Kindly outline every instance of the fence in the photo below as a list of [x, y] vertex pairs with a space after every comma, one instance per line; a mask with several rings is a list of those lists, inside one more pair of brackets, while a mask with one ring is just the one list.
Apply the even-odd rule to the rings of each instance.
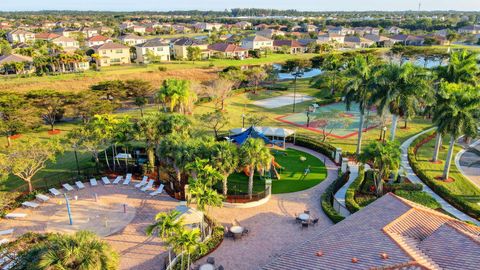
[[247, 194], [229, 195], [227, 195], [226, 202], [231, 203], [246, 203], [260, 200], [267, 197], [270, 193], [270, 187], [266, 187], [264, 191], [257, 193], [252, 194], [251, 196]]

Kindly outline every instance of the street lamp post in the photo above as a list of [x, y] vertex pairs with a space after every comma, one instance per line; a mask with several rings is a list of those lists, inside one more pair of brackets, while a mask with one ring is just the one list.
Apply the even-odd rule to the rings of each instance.
[[383, 137], [382, 142], [385, 143], [386, 135], [387, 128], [385, 125], [382, 130], [383, 130]]
[[73, 225], [73, 221], [72, 217], [71, 212], [70, 204], [67, 196], [65, 192], [64, 195], [66, 202], [67, 210], [69, 218], [69, 221], [70, 225]]
[[246, 115], [244, 114], [241, 115], [242, 119], [242, 128], [244, 128], [245, 124], [245, 119]]
[[304, 73], [297, 68], [292, 74], [292, 75], [294, 78], [294, 88], [293, 105], [293, 113], [295, 113], [296, 105], [296, 94], [297, 82], [297, 78], [301, 77], [303, 74]]

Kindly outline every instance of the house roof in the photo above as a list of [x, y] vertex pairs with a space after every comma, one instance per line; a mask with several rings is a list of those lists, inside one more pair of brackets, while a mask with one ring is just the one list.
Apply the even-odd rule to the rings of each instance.
[[294, 48], [299, 47], [303, 47], [303, 45], [299, 42], [296, 40], [274, 40], [273, 45], [273, 46], [278, 47], [286, 46]]
[[120, 40], [134, 39], [137, 40], [142, 40], [146, 39], [142, 37], [134, 34], [127, 34], [129, 35], [124, 35], [119, 37]]
[[186, 38], [180, 38], [173, 41], [173, 44], [179, 46], [187, 46], [198, 45], [202, 45], [205, 44], [201, 41], [196, 39]]
[[60, 36], [52, 40], [54, 42], [76, 42], [76, 40], [72, 38], [63, 36]]
[[208, 49], [215, 51], [224, 52], [232, 52], [232, 53], [236, 52], [247, 51], [247, 50], [239, 46], [233, 44], [225, 43], [215, 43], [217, 44], [212, 44], [208, 46]]
[[10, 54], [8, 55], [4, 55], [0, 56], [0, 64], [2, 64], [14, 62], [31, 62], [34, 60], [30, 57], [16, 54]]
[[273, 40], [260, 35], [256, 35], [254, 36], [247, 37], [243, 40], [246, 41], [271, 41]]
[[[421, 269], [480, 269], [480, 261], [477, 259], [480, 253], [480, 228], [460, 221], [436, 211], [414, 203], [390, 193], [378, 199], [360, 211], [348, 217], [341, 222], [313, 236], [310, 240], [288, 250], [263, 267], [264, 270], [291, 269], [364, 269], [392, 268], [415, 265]], [[352, 258], [359, 259], [356, 263], [352, 262]], [[319, 251], [323, 252], [322, 256], [316, 255]], [[387, 258], [382, 257], [383, 252], [387, 254]]]
[[33, 35], [35, 33], [32, 33], [32, 32], [21, 29], [16, 29], [14, 30], [13, 30], [9, 33], [11, 34], [22, 35], [29, 34]]
[[110, 43], [105, 43], [101, 45], [92, 46], [92, 47], [94, 50], [115, 49], [128, 49], [129, 47], [119, 43], [109, 42]]
[[60, 35], [53, 33], [43, 32], [45, 33], [39, 33], [35, 34], [35, 38], [38, 39], [43, 39], [47, 40], [56, 38], [60, 36]]
[[165, 40], [158, 38], [154, 38], [156, 39], [150, 39], [148, 40], [144, 43], [136, 45], [135, 47], [162, 47], [169, 46], [169, 44], [164, 41]]
[[100, 41], [106, 41], [111, 39], [108, 37], [107, 37], [100, 35], [95, 35], [97, 36], [93, 36], [87, 39], [87, 41], [91, 42]]

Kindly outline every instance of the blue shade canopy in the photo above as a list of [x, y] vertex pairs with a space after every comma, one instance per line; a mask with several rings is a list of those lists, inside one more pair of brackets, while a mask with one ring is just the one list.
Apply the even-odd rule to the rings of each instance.
[[266, 137], [263, 133], [256, 130], [254, 126], [251, 126], [251, 127], [244, 131], [244, 132], [234, 135], [230, 136], [230, 138], [232, 141], [237, 143], [241, 145], [249, 138], [258, 138], [262, 139], [265, 143], [266, 144], [272, 144], [272, 141]]

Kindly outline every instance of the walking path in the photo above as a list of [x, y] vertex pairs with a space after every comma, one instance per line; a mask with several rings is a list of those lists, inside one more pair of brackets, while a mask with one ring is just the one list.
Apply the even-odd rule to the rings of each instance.
[[[346, 197], [346, 193], [351, 184], [357, 179], [359, 172], [359, 164], [353, 161], [349, 161], [348, 163], [348, 167], [350, 171], [349, 179], [345, 185], [340, 188], [334, 196], [335, 200], [339, 205], [340, 203], [340, 207], [335, 207], [335, 208], [342, 216], [346, 217], [350, 215], [351, 214], [347, 208], [346, 207], [346, 202], [345, 204]], [[365, 169], [368, 170], [370, 169], [370, 165], [366, 164]]]
[[402, 153], [401, 162], [401, 166], [405, 172], [407, 177], [411, 182], [421, 184], [423, 185], [423, 190], [434, 198], [439, 203], [440, 203], [443, 209], [457, 218], [461, 220], [468, 221], [475, 223], [476, 225], [480, 225], [480, 222], [473, 218], [465, 214], [454, 207], [438, 195], [431, 190], [428, 186], [424, 184], [421, 180], [414, 172], [409, 163], [408, 158], [408, 149], [415, 139], [422, 135], [435, 129], [436, 128], [430, 128], [411, 137], [404, 142], [400, 147]]
[[480, 166], [476, 165], [470, 166], [474, 162], [478, 162], [480, 157], [476, 153], [468, 151], [470, 147], [471, 148], [476, 149], [480, 152], [480, 139], [468, 145], [465, 145], [464, 149], [458, 152], [455, 158], [455, 163], [459, 171], [469, 180], [474, 184], [480, 188]]
[[[319, 184], [307, 190], [285, 194], [272, 195], [271, 199], [263, 205], [247, 209], [229, 208], [214, 208], [210, 214], [225, 226], [230, 227], [234, 221], [238, 221], [239, 224], [249, 230], [248, 235], [239, 240], [225, 239], [219, 247], [207, 257], [214, 257], [216, 266], [223, 265], [225, 269], [246, 270], [257, 269], [267, 263], [293, 245], [297, 245], [310, 239], [320, 231], [334, 225], [320, 208], [320, 197], [330, 183], [337, 178], [337, 167], [332, 161], [321, 154], [305, 148], [288, 144], [288, 147], [311, 154], [323, 161], [326, 160], [326, 166], [328, 173], [327, 178]], [[296, 215], [305, 210], [309, 210], [312, 217], [318, 217], [319, 221], [317, 225], [303, 229], [295, 220]], [[195, 264], [205, 264], [205, 257]]]

